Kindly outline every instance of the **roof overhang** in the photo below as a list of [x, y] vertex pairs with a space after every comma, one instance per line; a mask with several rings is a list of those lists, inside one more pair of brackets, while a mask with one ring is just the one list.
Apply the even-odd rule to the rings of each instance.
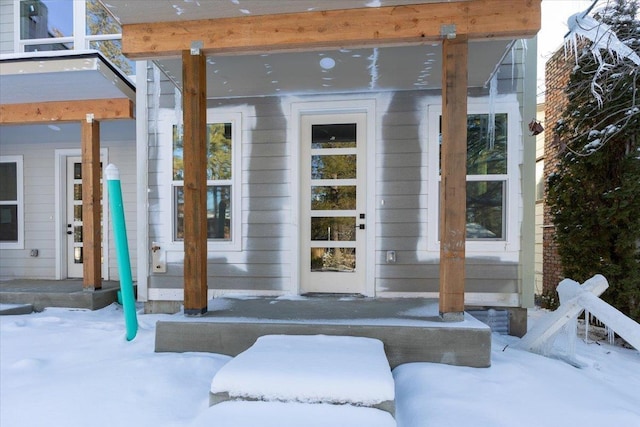
[[126, 99], [135, 102], [135, 85], [97, 51], [53, 51], [4, 55], [0, 55], [0, 104], [23, 104], [65, 101], [83, 101], [95, 99]]
[[[509, 62], [510, 55], [505, 55], [514, 39], [533, 37], [540, 27], [540, 0], [376, 0], [350, 0], [334, 1], [300, 0], [286, 2], [279, 0], [244, 0], [240, 2], [223, 2], [205, 1], [180, 3], [152, 0], [111, 0], [102, 2], [123, 27], [123, 52], [131, 58], [153, 59], [179, 89], [182, 85], [182, 66], [181, 53], [195, 47], [206, 56], [207, 98], [213, 98], [409, 90], [442, 88], [442, 39], [459, 34], [469, 38], [469, 87], [483, 87], [503, 58]], [[323, 59], [332, 65], [328, 70], [320, 65]]]

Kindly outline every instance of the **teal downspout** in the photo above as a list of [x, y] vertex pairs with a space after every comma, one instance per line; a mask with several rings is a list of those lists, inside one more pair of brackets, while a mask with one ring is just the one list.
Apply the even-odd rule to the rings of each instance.
[[113, 225], [115, 243], [117, 256], [122, 302], [125, 319], [126, 333], [126, 337], [129, 342], [136, 337], [138, 327], [131, 269], [124, 213], [122, 197], [121, 184], [118, 168], [114, 164], [109, 164], [106, 169], [105, 173], [107, 180], [110, 206]]

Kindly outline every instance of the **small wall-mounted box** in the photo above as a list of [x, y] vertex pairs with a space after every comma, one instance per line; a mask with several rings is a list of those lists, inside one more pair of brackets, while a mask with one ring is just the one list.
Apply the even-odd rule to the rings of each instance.
[[391, 250], [386, 252], [386, 262], [389, 263], [396, 263], [396, 251]]

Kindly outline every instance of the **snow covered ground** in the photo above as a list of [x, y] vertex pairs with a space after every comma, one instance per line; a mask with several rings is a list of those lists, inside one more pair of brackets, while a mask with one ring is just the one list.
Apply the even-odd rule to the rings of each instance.
[[[261, 426], [361, 426], [390, 425], [375, 416], [366, 421], [370, 415], [352, 409], [371, 409], [319, 404], [311, 408], [299, 403], [278, 403], [244, 402], [208, 408], [209, 392], [213, 376], [230, 358], [226, 356], [206, 353], [154, 353], [154, 325], [157, 320], [169, 320], [171, 315], [138, 315], [140, 330], [134, 341], [126, 342], [123, 314], [119, 306], [113, 305], [96, 312], [53, 308], [29, 315], [0, 317], [0, 427], [53, 426], [188, 426], [211, 425], [238, 427], [246, 425]], [[469, 368], [427, 363], [406, 364], [394, 369], [397, 427], [462, 426], [569, 426], [640, 425], [640, 352], [579, 339], [576, 358], [587, 367], [578, 370], [564, 362], [513, 349], [518, 338], [494, 335], [492, 346], [492, 366], [488, 368]], [[534, 320], [544, 313], [535, 310], [530, 318]], [[287, 422], [272, 422], [279, 417], [285, 417]]]

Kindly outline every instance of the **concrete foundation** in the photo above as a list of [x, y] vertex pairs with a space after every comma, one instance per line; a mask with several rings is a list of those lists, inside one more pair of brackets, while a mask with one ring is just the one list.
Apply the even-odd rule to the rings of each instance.
[[157, 300], [153, 301], [148, 301], [144, 303], [144, 314], [174, 314], [180, 312], [182, 308], [182, 302], [178, 301], [160, 301]]
[[118, 301], [119, 282], [103, 282], [102, 289], [90, 291], [82, 289], [82, 280], [37, 280], [22, 279], [0, 282], [0, 304], [30, 304], [35, 311], [41, 311], [48, 307], [64, 307], [97, 310]]
[[320, 334], [369, 337], [379, 339], [384, 343], [386, 355], [392, 368], [401, 364], [413, 362], [432, 362], [463, 366], [480, 367], [490, 367], [491, 341], [490, 327], [465, 314], [463, 322], [447, 323], [440, 320], [437, 301], [421, 299], [371, 299], [363, 298], [345, 299], [324, 297], [293, 300], [265, 298], [247, 300], [217, 299], [211, 302], [208, 315], [197, 319], [182, 318], [176, 321], [161, 321], [156, 324], [156, 352], [212, 352], [234, 356], [250, 347], [259, 336], [272, 334], [309, 335]]

